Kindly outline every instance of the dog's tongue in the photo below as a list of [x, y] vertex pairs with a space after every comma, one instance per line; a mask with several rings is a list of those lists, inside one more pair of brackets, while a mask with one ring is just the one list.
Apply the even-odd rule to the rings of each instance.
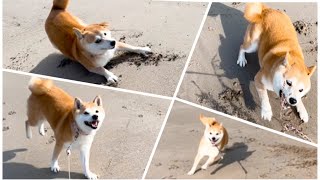
[[98, 125], [98, 121], [92, 121], [91, 124], [93, 127], [97, 127]]

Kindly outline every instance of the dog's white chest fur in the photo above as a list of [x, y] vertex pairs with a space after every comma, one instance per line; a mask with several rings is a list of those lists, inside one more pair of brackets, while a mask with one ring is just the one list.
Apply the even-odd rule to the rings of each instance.
[[217, 146], [214, 146], [210, 143], [203, 145], [199, 147], [199, 153], [200, 153], [204, 156], [217, 156], [219, 154], [219, 150]]
[[113, 50], [108, 50], [105, 54], [98, 56], [95, 60], [95, 64], [100, 67], [104, 67], [114, 56], [115, 52], [115, 49], [111, 49]]

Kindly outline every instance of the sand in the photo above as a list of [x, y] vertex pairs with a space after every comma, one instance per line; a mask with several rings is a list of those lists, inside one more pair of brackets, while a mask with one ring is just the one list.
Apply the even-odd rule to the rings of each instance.
[[[134, 55], [124, 56], [116, 58], [114, 64], [118, 64], [110, 70], [121, 79], [117, 87], [122, 88], [169, 96], [172, 96], [175, 90], [187, 58], [204, 14], [208, 3], [168, 2], [162, 2], [146, 0], [115, 0], [111, 1], [93, 0], [89, 3], [85, 0], [79, 0], [75, 1], [71, 1], [68, 10], [75, 15], [87, 23], [94, 23], [107, 21], [111, 24], [112, 34], [117, 39], [133, 45], [146, 46], [150, 46], [156, 57], [160, 54], [164, 57], [167, 55], [174, 55], [179, 57], [169, 62], [166, 58], [160, 58], [159, 63], [145, 65], [143, 62], [138, 66], [130, 61], [138, 57]], [[104, 85], [106, 84], [106, 80], [101, 76], [90, 73], [80, 64], [74, 62], [58, 67], [66, 58], [50, 44], [44, 29], [44, 23], [51, 8], [52, 0], [41, 1], [37, 0], [23, 1], [25, 0], [5, 0], [3, 5], [4, 9], [3, 20], [4, 57], [3, 66], [4, 68], [34, 73]], [[140, 57], [137, 61], [144, 61]]]
[[[170, 115], [148, 172], [147, 178], [154, 178], [158, 179], [163, 178], [174, 178], [185, 179], [189, 178], [200, 179], [270, 179], [302, 179], [317, 178], [317, 148], [279, 135], [217, 115], [182, 103], [176, 102]], [[219, 162], [212, 165], [206, 171], [202, 170], [197, 171], [194, 175], [190, 176], [186, 174], [191, 168], [196, 155], [199, 143], [205, 128], [198, 118], [200, 113], [209, 116], [214, 117], [224, 125], [228, 132], [230, 138], [224, 154], [224, 159]], [[200, 163], [198, 170], [205, 163], [206, 157]]]
[[[80, 97], [83, 101], [90, 101], [94, 98], [96, 94], [101, 94], [106, 112], [106, 118], [102, 125], [101, 129], [96, 134], [91, 150], [90, 169], [102, 178], [127, 178], [134, 179], [141, 178], [164, 119], [170, 101], [154, 98], [102, 89], [62, 82], [56, 82], [57, 85], [74, 96]], [[46, 124], [47, 134], [43, 137], [38, 134], [37, 128], [33, 128], [33, 139], [27, 139], [25, 132], [26, 108], [26, 101], [30, 93], [27, 86], [30, 77], [9, 73], [4, 73], [3, 125], [3, 178], [35, 179], [68, 178], [68, 171], [67, 156], [64, 149], [59, 160], [61, 170], [58, 174], [52, 173], [49, 168], [51, 157], [55, 143], [52, 130], [48, 124]], [[80, 161], [80, 155], [78, 151], [74, 150], [71, 155], [71, 178], [84, 178]]]
[[[213, 3], [203, 28], [198, 42], [178, 95], [181, 98], [249, 121], [302, 138], [303, 134], [312, 141], [317, 144], [317, 72], [311, 77], [312, 87], [307, 96], [303, 101], [309, 114], [309, 122], [305, 124], [301, 124], [295, 109], [290, 109], [282, 113], [282, 117], [280, 117], [280, 101], [273, 92], [269, 92], [270, 101], [273, 112], [273, 117], [271, 122], [262, 120], [260, 114], [261, 110], [260, 103], [253, 81], [255, 75], [259, 69], [257, 54], [247, 54], [248, 63], [246, 67], [242, 68], [236, 64], [239, 50], [248, 23], [243, 17], [243, 11], [246, 3]], [[304, 53], [306, 64], [309, 66], [317, 64], [317, 16], [316, 3], [266, 3], [271, 7], [284, 11], [288, 14], [293, 22], [299, 21], [296, 24], [298, 34], [298, 38]], [[295, 131], [287, 131], [285, 127], [297, 129]], [[303, 132], [298, 134], [298, 130]]]

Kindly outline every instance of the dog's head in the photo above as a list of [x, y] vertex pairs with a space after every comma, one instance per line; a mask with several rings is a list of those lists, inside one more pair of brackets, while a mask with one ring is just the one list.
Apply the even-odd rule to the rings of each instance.
[[99, 24], [93, 24], [89, 25], [82, 29], [73, 28], [73, 30], [75, 34], [81, 45], [85, 50], [93, 55], [100, 55], [104, 54], [107, 50], [114, 49], [116, 44], [116, 40], [111, 37], [111, 32], [108, 28], [108, 24], [106, 23], [101, 23]]
[[281, 100], [281, 104], [284, 105], [296, 106], [299, 102], [303, 96], [304, 96], [310, 91], [311, 87], [311, 81], [310, 79], [313, 73], [315, 72], [316, 66], [308, 67], [301, 61], [297, 61], [293, 58], [297, 58], [299, 57], [292, 56], [287, 52], [281, 64], [277, 73], [279, 73], [277, 77], [278, 79], [274, 81], [274, 86], [277, 93]]
[[223, 127], [222, 123], [217, 122], [215, 118], [211, 117], [206, 117], [201, 114], [200, 117], [201, 122], [206, 126], [205, 132], [204, 133], [204, 137], [210, 141], [212, 145], [217, 145], [223, 140], [225, 133], [224, 127]]
[[96, 131], [100, 128], [105, 117], [105, 112], [102, 105], [102, 100], [100, 96], [96, 96], [93, 101], [94, 102], [84, 102], [79, 99], [80, 98], [75, 98], [74, 105], [74, 114], [75, 120], [79, 128], [86, 133], [89, 134], [92, 132]]

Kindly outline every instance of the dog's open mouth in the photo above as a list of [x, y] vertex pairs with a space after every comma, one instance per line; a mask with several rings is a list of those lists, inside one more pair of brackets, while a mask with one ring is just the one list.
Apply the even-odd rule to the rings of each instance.
[[215, 146], [217, 141], [220, 139], [214, 139], [216, 140], [210, 139], [209, 139], [211, 143], [211, 144]]
[[289, 108], [290, 105], [289, 104], [287, 101], [285, 96], [282, 90], [281, 89], [279, 93], [280, 99], [280, 104], [282, 109], [286, 109]]
[[90, 122], [88, 121], [83, 122], [86, 123], [84, 124], [92, 128], [93, 129], [97, 129], [98, 125], [99, 125], [99, 121], [98, 120], [94, 120]]

